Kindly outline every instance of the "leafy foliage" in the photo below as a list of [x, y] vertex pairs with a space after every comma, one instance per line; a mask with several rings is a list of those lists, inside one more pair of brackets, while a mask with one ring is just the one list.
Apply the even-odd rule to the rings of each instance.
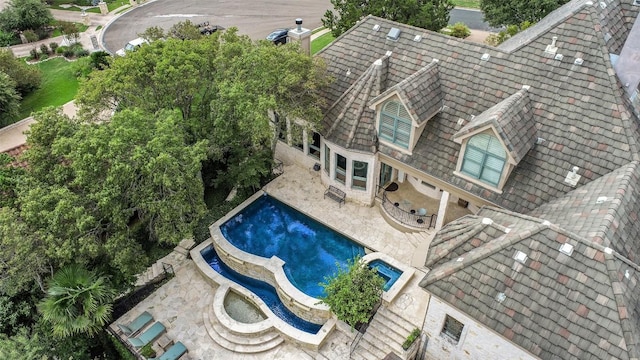
[[509, 25], [503, 30], [496, 34], [492, 34], [488, 36], [484, 43], [486, 43], [493, 46], [497, 46], [510, 38], [516, 34], [532, 26], [533, 24], [527, 21], [526, 21], [518, 25]]
[[471, 32], [468, 26], [461, 22], [459, 22], [452, 25], [448, 25], [445, 30], [441, 32], [457, 38], [461, 38], [463, 39], [469, 36], [470, 36]]
[[534, 23], [539, 21], [554, 10], [570, 1], [568, 0], [532, 0], [528, 1], [514, 0], [480, 0], [480, 9], [484, 14], [486, 22], [495, 27], [505, 26], [519, 24], [526, 22]]
[[175, 24], [167, 31], [167, 35], [173, 38], [184, 40], [195, 40], [200, 38], [203, 36], [200, 32], [199, 28], [195, 24], [188, 20], [184, 20]]
[[30, 336], [26, 330], [22, 330], [19, 334], [9, 337], [5, 334], [0, 333], [0, 358], [5, 359], [38, 360], [44, 360], [48, 359], [47, 354], [50, 352], [46, 344], [40, 341], [40, 336], [37, 334]]
[[45, 321], [51, 323], [54, 335], [66, 337], [82, 333], [91, 335], [97, 333], [109, 321], [112, 308], [111, 302], [113, 299], [114, 293], [103, 277], [98, 276], [92, 272], [73, 264], [58, 271], [50, 281], [46, 298], [38, 305]]
[[438, 31], [447, 26], [449, 19], [449, 12], [453, 9], [454, 5], [451, 0], [411, 0], [397, 1], [375, 0], [330, 0], [335, 9], [326, 12], [322, 20], [324, 26], [332, 30], [333, 35], [337, 37], [353, 26], [358, 21], [369, 14], [391, 20], [423, 28], [434, 31]]
[[0, 12], [0, 29], [9, 32], [14, 31], [35, 30], [39, 29], [53, 21], [53, 16], [42, 0], [10, 0], [8, 6]]
[[327, 296], [321, 298], [321, 303], [327, 304], [331, 310], [339, 319], [344, 321], [353, 328], [360, 323], [366, 323], [369, 319], [374, 306], [379, 302], [383, 291], [384, 280], [377, 274], [377, 270], [369, 268], [359, 257], [350, 260], [346, 269], [338, 263], [337, 273], [330, 277], [326, 277], [325, 282], [321, 283]]
[[5, 72], [16, 84], [16, 90], [23, 96], [39, 87], [41, 83], [41, 74], [38, 69], [25, 63], [24, 61], [17, 59], [9, 49], [0, 49], [0, 72]]
[[[0, 71], [0, 127], [10, 124], [11, 120], [19, 113], [20, 101], [21, 97], [16, 90], [16, 83], [4, 72]], [[0, 174], [0, 186], [2, 183], [2, 178]], [[4, 197], [4, 194], [0, 193], [0, 198]]]
[[405, 340], [402, 345], [403, 350], [408, 350], [415, 341], [420, 335], [421, 333], [420, 329], [416, 328], [409, 334], [409, 335]]

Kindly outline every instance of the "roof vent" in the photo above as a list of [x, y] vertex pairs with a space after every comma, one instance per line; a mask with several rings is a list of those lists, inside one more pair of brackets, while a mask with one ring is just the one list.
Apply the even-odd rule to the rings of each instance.
[[458, 257], [456, 261], [459, 262], [461, 262], [465, 259], [463, 257], [459, 257], [459, 259]]
[[559, 251], [569, 256], [571, 256], [573, 252], [574, 248], [574, 246], [568, 243], [565, 243], [560, 246]]
[[511, 228], [508, 228], [508, 227], [504, 229], [505, 234], [507, 234], [511, 232]]
[[400, 29], [396, 28], [391, 28], [386, 36], [386, 37], [388, 40], [397, 41], [399, 38], [401, 31]]
[[482, 224], [489, 225], [493, 224], [493, 220], [489, 218], [483, 218], [482, 220]]
[[576, 58], [574, 62], [574, 65], [578, 65], [579, 66], [583, 64], [584, 60], [581, 58]]
[[564, 181], [566, 183], [573, 187], [575, 187], [580, 179], [582, 175], [578, 175], [577, 172], [580, 169], [576, 166], [574, 166], [570, 172], [567, 175]]
[[514, 255], [513, 258], [517, 261], [524, 264], [526, 261], [528, 257], [525, 253], [518, 250], [517, 250]]
[[550, 45], [547, 45], [546, 50], [545, 48], [545, 53], [551, 54], [553, 55], [557, 52], [558, 48], [556, 46], [557, 37], [555, 35], [553, 38], [552, 36], [552, 41]]
[[546, 140], [546, 139], [539, 137], [536, 140], [536, 144], [541, 144], [545, 142]]
[[465, 121], [463, 118], [459, 118], [457, 122], [457, 125], [463, 125]]
[[413, 40], [413, 41], [418, 42], [420, 42], [422, 40], [422, 36], [420, 35], [415, 35], [414, 39]]
[[385, 56], [390, 57], [391, 56], [393, 52], [389, 50], [389, 52], [388, 50], [385, 54]]
[[596, 204], [601, 204], [608, 200], [609, 199], [605, 196], [601, 196], [596, 199]]
[[628, 269], [626, 269], [624, 275], [626, 279], [629, 279], [630, 277], [630, 273]]
[[550, 226], [551, 224], [551, 222], [547, 220], [545, 220], [541, 223], [546, 226]]
[[605, 247], [604, 250], [605, 253], [609, 255], [610, 255], [614, 252], [613, 251], [611, 248], [607, 247]]
[[502, 292], [499, 292], [496, 296], [495, 300], [500, 303], [502, 303], [506, 298], [506, 294]]
[[488, 53], [484, 53], [481, 58], [482, 61], [488, 61], [490, 58], [490, 54]]
[[608, 6], [607, 5], [606, 3], [602, 1], [602, 2], [599, 3], [599, 4], [602, 9], [604, 9]]
[[562, 61], [561, 60], [563, 59], [563, 55], [561, 54], [556, 54], [554, 58], [556, 60]]
[[379, 24], [375, 24], [372, 29], [375, 33], [376, 32], [380, 30], [380, 26]]
[[347, 77], [351, 75], [351, 72], [349, 68], [346, 73], [346, 75]]

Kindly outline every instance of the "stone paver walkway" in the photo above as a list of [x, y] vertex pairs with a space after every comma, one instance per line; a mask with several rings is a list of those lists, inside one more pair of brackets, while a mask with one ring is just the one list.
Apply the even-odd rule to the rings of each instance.
[[[188, 358], [205, 360], [214, 358], [234, 360], [311, 359], [319, 358], [336, 360], [349, 359], [349, 347], [352, 337], [336, 329], [329, 337], [319, 352], [301, 349], [292, 344], [286, 342], [274, 349], [263, 353], [253, 354], [244, 354], [234, 353], [219, 346], [211, 339], [205, 327], [203, 315], [211, 305], [212, 298], [217, 287], [206, 281], [196, 268], [192, 261], [188, 261], [176, 270], [176, 276], [116, 322], [127, 323], [145, 310], [149, 311], [157, 321], [161, 321], [166, 327], [168, 337], [175, 341], [182, 341], [189, 350]], [[377, 206], [365, 207], [349, 203], [340, 207], [333, 201], [323, 198], [323, 187], [315, 171], [290, 165], [285, 167], [284, 174], [266, 186], [265, 190], [272, 195], [359, 241], [369, 247], [386, 253], [406, 264], [410, 264], [414, 252], [416, 239], [391, 227], [382, 217]], [[429, 297], [427, 293], [416, 285], [425, 274], [419, 270], [389, 308], [421, 329]]]

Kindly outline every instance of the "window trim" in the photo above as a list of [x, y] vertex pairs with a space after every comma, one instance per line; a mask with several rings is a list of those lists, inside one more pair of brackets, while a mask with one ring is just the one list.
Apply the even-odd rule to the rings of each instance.
[[324, 157], [324, 162], [325, 172], [328, 176], [330, 174], [331, 164], [331, 150], [327, 144], [325, 144], [324, 148], [325, 152]]
[[[307, 155], [317, 160], [318, 162], [320, 159], [321, 153], [320, 148], [321, 150], [321, 135], [315, 131], [311, 131], [311, 137], [309, 138]], [[317, 148], [314, 144], [314, 136], [317, 135], [318, 137], [318, 145]], [[314, 149], [317, 153], [317, 158], [312, 152]]]
[[[381, 106], [377, 117], [378, 123], [377, 130], [379, 139], [386, 143], [408, 152], [413, 147], [412, 142], [414, 131], [413, 121], [410, 116], [403, 103], [397, 99], [391, 99], [384, 102]], [[385, 108], [392, 103], [397, 104], [398, 110], [396, 114], [385, 111]], [[398, 140], [399, 135], [407, 136], [406, 147], [404, 142]], [[402, 108], [407, 113], [408, 117], [402, 117], [400, 114]], [[393, 121], [393, 125], [392, 125], [385, 121], [384, 117], [386, 117]], [[399, 125], [403, 125], [408, 127], [408, 132], [400, 128]], [[384, 130], [392, 134], [387, 136], [383, 130]]]
[[[504, 184], [507, 175], [511, 169], [511, 164], [509, 154], [505, 149], [504, 145], [492, 130], [475, 134], [465, 139], [462, 143], [458, 158], [458, 163], [454, 172], [454, 175], [496, 192], [502, 193], [501, 189]], [[483, 135], [489, 136], [497, 141], [504, 153], [504, 159], [500, 159], [494, 155], [491, 157], [503, 161], [502, 167], [497, 183], [493, 183], [480, 177], [477, 177], [473, 174], [469, 172], [464, 172], [463, 167], [466, 161], [466, 157], [469, 147], [469, 141], [475, 137]], [[482, 172], [485, 167], [488, 151], [483, 151], [483, 158], [480, 170]], [[472, 145], [471, 144], [472, 149], [482, 152], [482, 150]]]
[[[369, 163], [365, 161], [353, 160], [352, 161], [352, 169], [351, 188], [353, 189], [366, 191], [368, 184], [368, 177]], [[359, 163], [365, 164], [365, 177], [357, 176], [356, 177], [355, 171], [357, 170], [356, 167], [356, 162]], [[358, 181], [363, 181], [365, 185], [364, 187], [356, 185], [355, 184], [356, 179]]]
[[[338, 153], [335, 153], [335, 161], [336, 159], [335, 168], [335, 174], [334, 179], [338, 182], [344, 185], [346, 184], [347, 176], [348, 165], [348, 161], [346, 157]], [[337, 157], [341, 157], [344, 159], [345, 165], [344, 169], [339, 168], [339, 158]], [[338, 175], [340, 175], [344, 177], [344, 179], [339, 179]]]

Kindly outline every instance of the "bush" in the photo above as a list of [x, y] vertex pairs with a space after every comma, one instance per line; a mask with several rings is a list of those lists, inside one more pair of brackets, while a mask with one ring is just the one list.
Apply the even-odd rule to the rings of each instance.
[[39, 58], [39, 54], [36, 48], [32, 48], [30, 51], [30, 55], [29, 58], [35, 60], [37, 60]]
[[24, 36], [28, 42], [34, 42], [39, 40], [39, 36], [37, 35], [35, 31], [31, 30], [26, 30], [22, 32]]
[[49, 55], [45, 53], [46, 54], [41, 54], [39, 60], [45, 60], [49, 58]]
[[50, 48], [52, 53], [56, 53], [57, 48], [59, 47], [58, 43], [54, 42], [51, 42], [49, 45]]
[[469, 27], [465, 24], [461, 22], [459, 22], [452, 25], [448, 25], [446, 29], [448, 30], [446, 33], [451, 36], [458, 38], [462, 38], [463, 39], [467, 37], [471, 34]]
[[69, 49], [68, 46], [59, 46], [57, 47], [55, 52], [58, 54], [65, 54], [63, 53]]
[[41, 44], [40, 49], [41, 53], [44, 54], [49, 54], [49, 49], [47, 45], [45, 44]]
[[402, 347], [404, 350], [408, 350], [415, 341], [420, 335], [421, 331], [417, 328], [415, 328], [409, 335], [405, 341], [403, 342]]
[[74, 51], [72, 49], [68, 48], [66, 48], [62, 53], [65, 58], [72, 58], [74, 55]]
[[0, 31], [0, 47], [9, 46], [13, 45], [17, 43], [17, 40], [15, 35], [13, 32], [9, 32], [1, 30]]
[[140, 354], [146, 358], [156, 357], [156, 353], [155, 351], [152, 347], [151, 344], [148, 344], [141, 348]]
[[85, 57], [89, 55], [89, 53], [87, 50], [80, 48], [78, 48], [73, 51], [74, 56], [77, 58]]

